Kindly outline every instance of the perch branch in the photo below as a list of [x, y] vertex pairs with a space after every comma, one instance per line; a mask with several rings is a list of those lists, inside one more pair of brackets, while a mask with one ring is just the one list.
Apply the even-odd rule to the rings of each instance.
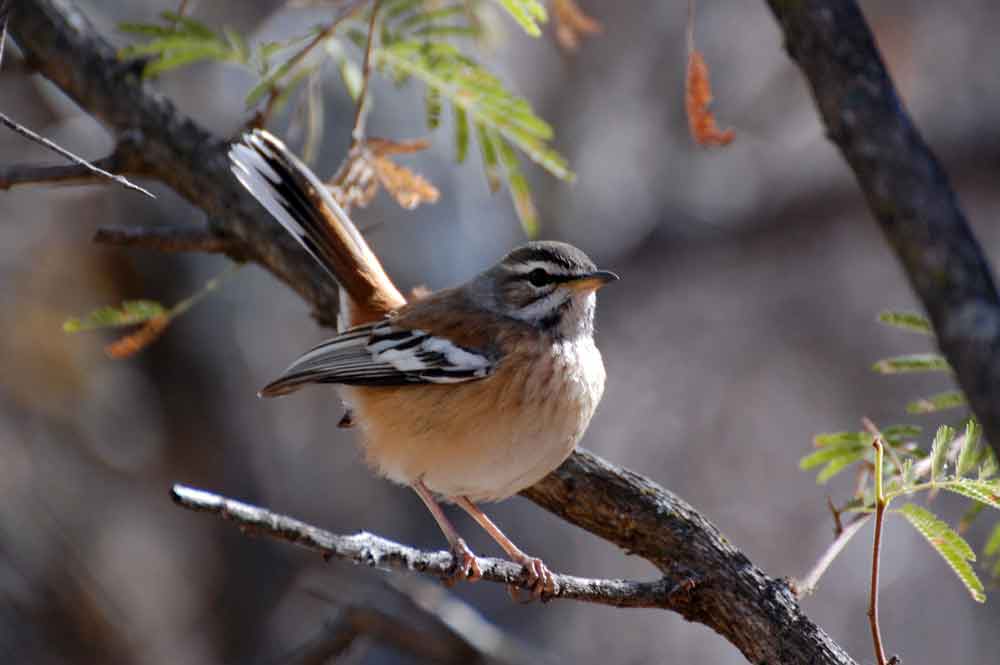
[[807, 79], [830, 140], [839, 148], [865, 194], [869, 206], [930, 317], [939, 344], [995, 452], [1000, 456], [1000, 301], [987, 260], [971, 230], [944, 171], [909, 116], [884, 65], [871, 32], [855, 0], [805, 0], [798, 2], [767, 0], [783, 31], [787, 50]]
[[[422, 573], [446, 580], [454, 575], [454, 559], [448, 551], [431, 552], [418, 550], [366, 532], [349, 535], [337, 535], [309, 525], [290, 517], [204, 491], [176, 484], [172, 491], [172, 498], [179, 505], [192, 510], [212, 513], [237, 523], [242, 531], [271, 536], [319, 553], [326, 559], [336, 558], [380, 569], [391, 569]], [[677, 584], [665, 579], [648, 583], [623, 580], [589, 579], [566, 575], [554, 575], [556, 589], [550, 598], [569, 599], [619, 607], [656, 607], [672, 609], [684, 594]], [[518, 587], [530, 591], [532, 587], [521, 565], [500, 559], [479, 557], [484, 580]]]

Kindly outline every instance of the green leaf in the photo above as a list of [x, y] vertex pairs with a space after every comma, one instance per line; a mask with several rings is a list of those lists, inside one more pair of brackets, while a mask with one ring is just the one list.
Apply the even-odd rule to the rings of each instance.
[[897, 446], [912, 440], [917, 437], [922, 433], [923, 429], [920, 425], [900, 424], [895, 424], [882, 429], [882, 434], [884, 439], [893, 446]]
[[880, 322], [895, 327], [910, 331], [924, 334], [933, 335], [933, 329], [929, 320], [925, 317], [917, 313], [897, 311], [884, 311], [880, 313], [878, 318]]
[[930, 353], [918, 354], [903, 355], [881, 360], [874, 364], [872, 370], [882, 374], [891, 374], [917, 372], [946, 371], [951, 371], [951, 367], [942, 355]]
[[120, 307], [106, 306], [93, 311], [83, 318], [70, 318], [63, 325], [64, 332], [73, 333], [108, 327], [118, 327], [134, 325], [143, 323], [155, 317], [167, 314], [166, 308], [158, 302], [149, 300], [124, 301]]
[[[495, 132], [551, 174], [563, 180], [572, 181], [575, 176], [568, 168], [566, 160], [548, 144], [554, 134], [551, 127], [535, 114], [528, 102], [505, 89], [499, 80], [447, 42], [427, 42], [411, 40], [404, 40], [375, 49], [376, 62], [389, 68], [394, 76], [413, 76], [438, 92], [440, 96], [466, 112], [470, 121]], [[481, 141], [481, 146], [485, 152], [489, 144]], [[518, 183], [519, 190], [524, 192], [523, 183]]]
[[942, 477], [950, 444], [955, 439], [955, 430], [947, 425], [942, 425], [937, 431], [932, 445], [931, 458], [932, 456], [931, 475], [932, 482]]
[[501, 163], [505, 169], [515, 209], [524, 231], [528, 238], [535, 238], [538, 234], [538, 215], [532, 196], [530, 185], [520, 169], [520, 164], [514, 150], [508, 142], [497, 136], [496, 141]]
[[[346, 58], [341, 58], [338, 63], [338, 69], [342, 80], [352, 100], [356, 103], [360, 96], [363, 85], [363, 74], [361, 68], [354, 62]], [[367, 104], [371, 102], [370, 96]]]
[[961, 391], [947, 391], [924, 398], [919, 399], [909, 403], [906, 408], [909, 413], [916, 414], [925, 414], [966, 406], [966, 401], [964, 395]]
[[498, 0], [499, 4], [513, 17], [530, 36], [537, 37], [541, 35], [541, 29], [539, 24], [547, 21], [547, 13], [544, 6], [537, 0]]
[[491, 192], [496, 192], [500, 186], [500, 180], [498, 166], [498, 157], [495, 145], [487, 129], [484, 125], [477, 123], [476, 126], [478, 143], [480, 147], [484, 168], [488, 186]]
[[165, 25], [125, 23], [119, 25], [120, 30], [139, 36], [150, 37], [148, 41], [127, 46], [119, 50], [118, 57], [123, 60], [139, 57], [152, 56], [143, 71], [144, 78], [150, 78], [195, 62], [206, 60], [234, 62], [245, 64], [249, 62], [250, 51], [243, 37], [234, 31], [226, 29], [221, 33], [216, 33], [208, 26], [191, 18], [179, 16], [171, 12], [164, 12], [161, 16]]
[[965, 540], [950, 528], [947, 524], [925, 509], [915, 504], [906, 504], [899, 511], [909, 522], [947, 562], [977, 602], [985, 602], [985, 593], [983, 585], [970, 564], [976, 560], [975, 553]]
[[961, 495], [993, 508], [1000, 509], [1000, 481], [992, 480], [981, 480], [965, 478], [958, 478], [942, 482], [938, 486], [945, 490]]
[[426, 119], [429, 130], [436, 129], [440, 124], [440, 120], [442, 109], [441, 95], [437, 89], [428, 87], [425, 100], [426, 110]]
[[858, 457], [845, 456], [836, 458], [831, 460], [817, 475], [816, 482], [821, 485], [825, 484], [832, 478], [863, 457], [865, 453], [861, 453]]
[[467, 115], [463, 109], [455, 105], [452, 106], [454, 119], [456, 155], [456, 162], [460, 164], [463, 163], [467, 155], [469, 142], [469, 124]]
[[984, 554], [987, 556], [1000, 556], [1000, 523], [997, 523], [994, 527], [989, 538], [984, 548]]
[[857, 461], [863, 458], [871, 446], [859, 444], [846, 443], [839, 445], [832, 445], [821, 448], [800, 459], [798, 467], [802, 470], [807, 470], [827, 463], [833, 460], [845, 457], [851, 458], [851, 461]]
[[823, 447], [839, 445], [853, 444], [868, 447], [872, 446], [872, 435], [866, 432], [852, 432], [845, 431], [839, 432], [817, 434], [814, 438], [814, 442], [817, 447]]
[[980, 444], [980, 436], [981, 430], [972, 419], [966, 425], [965, 435], [956, 465], [956, 476], [965, 476], [978, 465], [981, 456], [979, 452]]

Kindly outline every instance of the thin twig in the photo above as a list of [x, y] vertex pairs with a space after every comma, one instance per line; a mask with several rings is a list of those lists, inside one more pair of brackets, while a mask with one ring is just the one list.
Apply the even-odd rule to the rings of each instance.
[[376, 16], [380, 5], [380, 0], [374, 0], [369, 21], [369, 27], [363, 66], [362, 86], [356, 108], [352, 132], [352, 139], [355, 144], [360, 143], [364, 137], [364, 113], [371, 74], [371, 57], [375, 35]]
[[880, 632], [878, 613], [878, 598], [880, 551], [884, 514], [887, 503], [884, 493], [882, 476], [883, 472], [883, 462], [884, 446], [881, 434], [876, 434], [873, 438], [873, 446], [875, 450], [875, 466], [874, 479], [876, 492], [875, 517], [875, 525], [873, 543], [872, 565], [870, 599], [868, 613], [876, 657], [878, 665], [887, 665]]
[[[302, 48], [288, 59], [281, 67], [290, 73], [313, 49], [330, 37], [343, 22], [369, 0], [356, 0], [351, 3], [346, 3], [337, 17]], [[254, 121], [262, 127], [266, 126], [275, 107], [278, 99], [283, 91], [283, 87], [275, 85], [271, 90], [268, 96], [268, 100], [264, 110]]]
[[50, 140], [19, 124], [0, 112], [0, 122], [15, 132], [30, 140], [40, 144], [72, 161], [77, 166], [88, 171], [93, 175], [112, 180], [127, 188], [141, 193], [151, 198], [156, 198], [151, 192], [131, 182], [123, 176], [113, 174], [61, 147]]
[[827, 548], [810, 571], [801, 579], [794, 582], [794, 589], [799, 596], [811, 595], [815, 590], [821, 577], [854, 536], [867, 522], [871, 518], [871, 514], [862, 514], [855, 517], [846, 527], [842, 527], [834, 541]]
[[[213, 513], [238, 523], [242, 531], [274, 537], [320, 553], [327, 559], [336, 558], [385, 570], [393, 569], [427, 574], [446, 580], [454, 574], [454, 561], [451, 553], [445, 551], [431, 552], [418, 550], [366, 532], [349, 535], [337, 535], [289, 517], [212, 493], [181, 485], [174, 485], [171, 498], [180, 506], [197, 511]], [[568, 599], [618, 607], [672, 607], [684, 601], [680, 586], [667, 578], [652, 583], [626, 580], [591, 579], [558, 574], [554, 576], [555, 592], [545, 599]], [[502, 559], [478, 557], [484, 580], [517, 587], [529, 591], [533, 588], [522, 566]]]
[[204, 228], [197, 228], [166, 226], [155, 227], [102, 227], [98, 228], [93, 239], [95, 243], [129, 247], [146, 248], [164, 252], [197, 252], [226, 254], [231, 257], [240, 257], [245, 260], [248, 248], [245, 243], [235, 238], [219, 236]]

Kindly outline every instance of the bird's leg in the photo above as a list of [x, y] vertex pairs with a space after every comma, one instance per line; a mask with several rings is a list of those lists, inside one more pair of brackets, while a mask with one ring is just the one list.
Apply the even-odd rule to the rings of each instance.
[[449, 582], [464, 580], [472, 582], [481, 579], [481, 570], [475, 555], [460, 536], [455, 528], [448, 519], [430, 491], [419, 479], [412, 486], [431, 513], [450, 544], [451, 551], [456, 563], [456, 570]]
[[[455, 502], [469, 514], [504, 550], [511, 560], [522, 565], [527, 573], [533, 595], [537, 598], [541, 598], [545, 594], [552, 594], [555, 589], [552, 572], [545, 565], [541, 559], [527, 555], [510, 540], [483, 511], [465, 496], [454, 497]], [[511, 588], [511, 597], [516, 597]]]

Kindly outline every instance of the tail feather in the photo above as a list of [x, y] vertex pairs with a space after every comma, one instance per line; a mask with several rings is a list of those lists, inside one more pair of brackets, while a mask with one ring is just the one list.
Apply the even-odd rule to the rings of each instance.
[[241, 183], [339, 284], [349, 297], [347, 324], [353, 325], [376, 320], [406, 303], [405, 299], [391, 281], [356, 227], [319, 179], [274, 136], [262, 129], [244, 135], [242, 142], [233, 145], [230, 152], [233, 173]]

